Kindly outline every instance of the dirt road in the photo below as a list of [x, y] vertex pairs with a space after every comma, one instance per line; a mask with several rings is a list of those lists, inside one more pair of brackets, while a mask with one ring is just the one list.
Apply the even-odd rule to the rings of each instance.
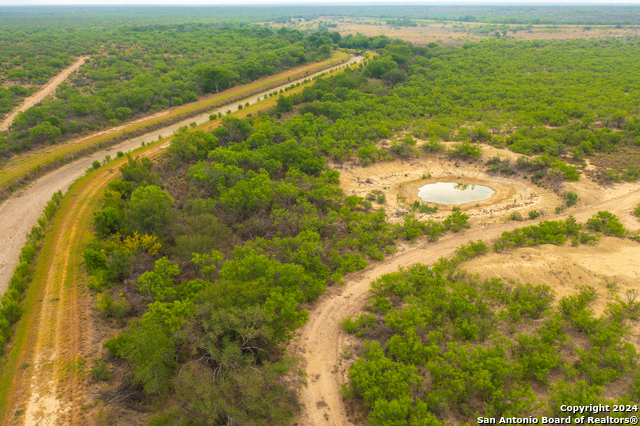
[[27, 98], [4, 119], [2, 123], [0, 123], [0, 131], [6, 131], [9, 127], [19, 112], [24, 111], [40, 102], [48, 96], [53, 94], [58, 86], [72, 73], [78, 70], [80, 66], [84, 64], [85, 60], [89, 58], [89, 56], [84, 56], [75, 61], [74, 63], [62, 71], [50, 80], [39, 90], [31, 96]]
[[[371, 281], [382, 275], [396, 271], [401, 266], [409, 266], [416, 263], [432, 264], [441, 257], [450, 257], [457, 247], [470, 241], [480, 239], [488, 241], [499, 236], [502, 232], [537, 223], [533, 221], [521, 222], [512, 222], [488, 224], [484, 227], [472, 228], [458, 234], [451, 234], [434, 243], [419, 243], [404, 247], [396, 254], [381, 262], [374, 262], [365, 270], [347, 277], [345, 286], [332, 289], [318, 302], [309, 311], [310, 318], [308, 323], [298, 331], [298, 338], [291, 346], [291, 351], [300, 356], [308, 374], [308, 387], [302, 391], [302, 399], [305, 409], [299, 420], [299, 424], [307, 426], [338, 426], [351, 425], [341, 395], [341, 386], [347, 383], [348, 364], [342, 355], [351, 338], [338, 325], [344, 318], [363, 311]], [[571, 212], [579, 222], [584, 222], [599, 210], [607, 210], [619, 216], [628, 229], [637, 230], [640, 223], [628, 214], [640, 201], [640, 188], [632, 192], [610, 199], [602, 203]], [[569, 214], [558, 215], [557, 219], [565, 219]]]
[[[25, 339], [19, 346], [15, 364], [20, 366], [13, 377], [11, 390], [2, 425], [85, 425], [93, 423], [89, 413], [81, 407], [87, 403], [84, 387], [88, 380], [86, 360], [93, 358], [93, 352], [98, 349], [91, 337], [91, 300], [86, 286], [82, 285], [82, 241], [87, 238], [92, 222], [91, 212], [100, 201], [100, 195], [106, 184], [115, 176], [113, 169], [105, 168], [94, 173], [91, 180], [85, 179], [65, 199], [55, 220], [52, 231], [47, 237], [42, 255], [32, 286], [28, 291], [25, 304], [33, 303], [32, 309], [27, 312], [16, 334], [16, 340]], [[6, 369], [2, 374], [9, 375]]]
[[[54, 192], [61, 190], [65, 193], [70, 184], [83, 174], [86, 169], [96, 160], [101, 160], [107, 155], [114, 157], [117, 151], [125, 152], [140, 146], [141, 142], [157, 141], [159, 137], [166, 138], [172, 135], [180, 127], [186, 126], [195, 121], [198, 125], [208, 122], [210, 114], [221, 112], [225, 114], [227, 110], [238, 111], [238, 105], [244, 105], [248, 102], [252, 105], [264, 98], [265, 94], [276, 91], [300, 80], [296, 80], [274, 89], [259, 93], [250, 97], [203, 114], [124, 142], [109, 149], [78, 160], [52, 172], [40, 178], [0, 205], [0, 296], [6, 291], [8, 281], [18, 263], [18, 257], [21, 249], [26, 241], [25, 235], [37, 222], [37, 218], [41, 216], [43, 208]], [[344, 66], [362, 61], [363, 57], [352, 57], [348, 62], [321, 72], [305, 77], [309, 78]]]

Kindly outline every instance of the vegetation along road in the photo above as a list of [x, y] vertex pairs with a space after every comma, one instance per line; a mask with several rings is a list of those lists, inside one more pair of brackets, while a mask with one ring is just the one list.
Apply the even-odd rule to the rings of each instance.
[[[25, 242], [25, 234], [34, 225], [42, 210], [53, 193], [59, 190], [66, 191], [70, 184], [79, 177], [95, 161], [100, 161], [107, 155], [114, 157], [118, 151], [127, 151], [140, 146], [141, 142], [157, 141], [159, 137], [165, 138], [171, 136], [175, 130], [194, 122], [199, 125], [208, 122], [210, 114], [224, 113], [228, 110], [237, 111], [240, 104], [254, 104], [264, 98], [265, 94], [277, 91], [305, 79], [310, 79], [325, 72], [350, 64], [360, 62], [363, 57], [352, 57], [345, 63], [328, 69], [324, 71], [319, 71], [304, 78], [292, 81], [264, 92], [255, 93], [250, 96], [216, 109], [168, 126], [125, 141], [113, 146], [105, 151], [97, 152], [54, 171], [35, 181], [29, 186], [0, 205], [0, 216], [2, 220], [0, 224], [0, 295], [5, 292], [7, 282], [18, 262], [18, 255]], [[255, 83], [234, 89], [236, 95], [240, 94], [239, 88], [251, 92], [256, 89]], [[52, 150], [69, 149], [75, 142]], [[49, 156], [53, 154], [47, 150], [41, 156]], [[93, 139], [93, 135], [82, 140]], [[246, 113], [251, 110], [243, 109]], [[269, 106], [260, 104], [264, 108]], [[291, 73], [287, 71], [284, 76]]]
[[[65, 198], [46, 238], [36, 272], [23, 304], [24, 315], [16, 331], [14, 342], [1, 373], [0, 386], [0, 416], [2, 424], [51, 425], [57, 424], [82, 425], [90, 424], [92, 420], [82, 406], [87, 403], [85, 361], [102, 348], [93, 338], [91, 311], [92, 302], [86, 287], [82, 255], [83, 243], [90, 234], [94, 211], [100, 202], [102, 192], [109, 181], [118, 177], [118, 169], [126, 160], [125, 156], [77, 180], [92, 163], [119, 150], [129, 150], [139, 147], [142, 141], [158, 140], [158, 135], [166, 139], [139, 149], [136, 154], [149, 157], [158, 156], [171, 140], [174, 130], [189, 123], [183, 122], [134, 139], [68, 165], [43, 177], [27, 188], [19, 196], [10, 198], [0, 208], [3, 219], [0, 230], [3, 243], [2, 254], [1, 283], [6, 283], [24, 241], [19, 238], [33, 225], [52, 192], [67, 189], [76, 180]], [[255, 103], [258, 96], [263, 97], [264, 92], [222, 108], [237, 110], [233, 115], [240, 117], [275, 105], [275, 98]], [[201, 123], [196, 129], [207, 130], [217, 126], [220, 121], [210, 122], [208, 113], [188, 120]], [[247, 102], [254, 104], [239, 111], [236, 106]], [[361, 56], [350, 59], [350, 64], [362, 61]], [[26, 215], [25, 206], [26, 198], [31, 204]], [[291, 91], [300, 91], [302, 86]]]

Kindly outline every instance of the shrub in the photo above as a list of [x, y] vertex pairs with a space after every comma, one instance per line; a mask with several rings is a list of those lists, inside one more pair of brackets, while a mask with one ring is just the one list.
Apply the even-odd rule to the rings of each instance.
[[565, 194], [566, 204], [567, 206], [571, 206], [576, 204], [578, 199], [578, 195], [576, 193], [572, 192], [568, 192]]
[[515, 174], [515, 172], [511, 166], [509, 159], [502, 160], [498, 157], [494, 157], [488, 161], [487, 161], [486, 165], [491, 166], [489, 170], [493, 172], [503, 173], [509, 175]]
[[49, 200], [43, 211], [46, 221], [51, 221], [56, 211], [57, 211], [58, 205], [54, 200]]
[[21, 262], [25, 262], [29, 263], [32, 260], [36, 253], [36, 248], [34, 245], [30, 244], [25, 244], [22, 249], [21, 252], [19, 259]]
[[535, 219], [539, 217], [540, 217], [540, 213], [536, 210], [532, 210], [528, 212], [528, 215], [530, 219]]
[[445, 144], [444, 144], [437, 140], [429, 140], [429, 141], [422, 145], [421, 144], [421, 148], [427, 152], [431, 153], [445, 151], [446, 147]]
[[106, 269], [106, 257], [102, 254], [90, 248], [84, 249], [83, 255], [85, 262], [86, 269], [90, 272], [94, 272], [100, 269]]
[[640, 204], [638, 204], [638, 206], [634, 209], [634, 213], [636, 217], [640, 218]]
[[481, 150], [479, 146], [472, 144], [468, 141], [466, 141], [455, 145], [450, 149], [448, 151], [451, 155], [465, 159], [480, 158]]
[[578, 224], [572, 215], [564, 221], [543, 221], [538, 225], [534, 225], [502, 233], [500, 238], [494, 243], [494, 249], [497, 251], [508, 248], [532, 246], [543, 244], [549, 244], [562, 245], [566, 242], [567, 237], [572, 238], [580, 237], [580, 231], [583, 227]]
[[422, 204], [420, 201], [416, 200], [411, 206], [412, 211], [418, 211], [421, 213], [430, 214], [435, 213], [439, 210], [437, 206], [431, 207], [426, 204]]
[[524, 219], [522, 215], [519, 211], [514, 211], [507, 216], [507, 220], [516, 221], [523, 221]]
[[586, 227], [593, 231], [602, 233], [609, 236], [624, 237], [627, 233], [627, 232], [623, 225], [615, 215], [607, 211], [600, 211], [587, 221]]
[[354, 317], [349, 317], [340, 322], [340, 326], [347, 332], [352, 334], [355, 333], [357, 337], [361, 337], [363, 333], [373, 328], [376, 324], [376, 319], [375, 315], [371, 314], [361, 314]]
[[2, 298], [2, 305], [0, 308], [0, 317], [4, 316], [10, 324], [15, 324], [20, 318], [22, 313], [22, 309], [18, 301], [14, 300], [6, 296], [10, 295], [8, 291]]
[[570, 414], [561, 410], [562, 405], [571, 406], [577, 406], [593, 404], [598, 404], [605, 401], [599, 396], [604, 392], [604, 387], [593, 385], [590, 386], [586, 381], [579, 381], [572, 385], [568, 384], [560, 379], [552, 388], [549, 405], [555, 415], [565, 417], [569, 414], [572, 417], [580, 417], [580, 412], [576, 413]]
[[557, 161], [549, 165], [551, 166], [548, 174], [562, 176], [566, 180], [570, 182], [575, 182], [580, 180], [580, 175], [578, 171], [573, 167], [562, 161]]
[[471, 227], [468, 223], [469, 216], [463, 213], [459, 211], [455, 211], [444, 220], [443, 223], [447, 230], [450, 230], [454, 232], [458, 232], [463, 229]]
[[94, 361], [94, 366], [90, 371], [90, 375], [92, 379], [99, 382], [103, 381], [107, 381], [111, 378], [111, 373], [107, 364], [103, 359], [99, 358]]
[[382, 204], [386, 203], [386, 197], [385, 193], [380, 192], [382, 193], [377, 194], [376, 199], [377, 203]]

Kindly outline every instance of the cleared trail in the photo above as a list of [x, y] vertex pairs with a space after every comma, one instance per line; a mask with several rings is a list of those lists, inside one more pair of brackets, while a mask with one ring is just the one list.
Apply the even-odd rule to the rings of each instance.
[[[93, 423], [90, 414], [81, 407], [89, 402], [85, 389], [88, 380], [85, 363], [96, 349], [91, 338], [91, 297], [83, 284], [82, 257], [82, 242], [89, 236], [93, 209], [99, 204], [101, 192], [116, 175], [111, 169], [101, 169], [79, 183], [65, 199], [53, 224], [53, 230], [47, 237], [35, 277], [25, 302], [34, 306], [20, 324], [16, 339], [24, 338], [15, 357], [15, 364], [20, 366], [13, 377], [11, 389], [4, 414], [3, 425], [85, 425]], [[5, 370], [2, 379], [8, 379], [9, 370]]]
[[[37, 219], [41, 216], [42, 210], [54, 192], [60, 190], [64, 192], [68, 189], [70, 184], [83, 174], [86, 169], [96, 160], [100, 161], [107, 155], [114, 157], [117, 151], [126, 151], [139, 147], [142, 142], [158, 141], [159, 137], [166, 138], [171, 136], [180, 127], [187, 126], [194, 121], [199, 125], [209, 122], [209, 114], [220, 112], [224, 114], [227, 110], [238, 111], [238, 105], [249, 103], [258, 107], [264, 95], [288, 86], [302, 80], [295, 80], [277, 88], [258, 93], [248, 98], [224, 106], [200, 115], [129, 140], [105, 150], [77, 160], [36, 180], [29, 186], [23, 189], [0, 205], [0, 296], [6, 291], [8, 281], [18, 263], [19, 254], [26, 241], [25, 234], [37, 223]], [[363, 57], [352, 57], [348, 62], [306, 77], [308, 79], [316, 75], [351, 64], [362, 61]]]
[[0, 124], [0, 131], [7, 131], [17, 114], [35, 105], [40, 102], [45, 98], [53, 94], [58, 86], [72, 73], [78, 70], [80, 66], [84, 64], [85, 60], [89, 58], [89, 56], [81, 57], [75, 62], [48, 81], [43, 87], [31, 96], [25, 99], [19, 106], [9, 113]]
[[[309, 309], [309, 322], [299, 330], [297, 338], [290, 346], [290, 350], [300, 357], [308, 375], [308, 387], [303, 390], [301, 397], [305, 408], [298, 423], [307, 426], [338, 426], [351, 425], [341, 394], [341, 387], [348, 382], [348, 365], [342, 354], [351, 337], [338, 325], [344, 318], [363, 311], [368, 296], [371, 281], [382, 275], [396, 271], [400, 266], [405, 267], [417, 263], [432, 264], [442, 257], [452, 256], [457, 247], [470, 241], [482, 240], [489, 241], [497, 237], [503, 232], [534, 224], [540, 221], [515, 222], [490, 224], [485, 227], [472, 228], [456, 234], [448, 235], [437, 242], [415, 244], [381, 262], [374, 262], [365, 270], [346, 277], [346, 286], [332, 289]], [[580, 222], [584, 222], [600, 210], [607, 210], [617, 215], [628, 229], [636, 231], [640, 224], [630, 213], [640, 201], [640, 188], [623, 196], [570, 212]], [[568, 214], [554, 216], [551, 220], [567, 218]]]

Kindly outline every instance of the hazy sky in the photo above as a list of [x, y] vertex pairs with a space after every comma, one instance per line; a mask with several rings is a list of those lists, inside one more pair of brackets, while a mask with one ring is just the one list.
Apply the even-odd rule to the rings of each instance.
[[55, 0], [0, 0], [0, 6], [29, 5], [148, 5], [267, 5], [312, 5], [316, 6], [330, 4], [360, 5], [373, 4], [399, 4], [452, 5], [520, 5], [524, 4], [531, 5], [591, 5], [636, 4], [640, 4], [640, 0], [617, 0], [613, 3], [600, 0], [540, 0], [536, 1], [526, 0], [513, 0], [509, 1], [501, 0], [440, 0], [422, 1], [400, 0], [382, 1], [360, 0], [328, 0], [308, 2], [297, 0], [232, 0], [186, 0], [182, 1], [174, 0]]

